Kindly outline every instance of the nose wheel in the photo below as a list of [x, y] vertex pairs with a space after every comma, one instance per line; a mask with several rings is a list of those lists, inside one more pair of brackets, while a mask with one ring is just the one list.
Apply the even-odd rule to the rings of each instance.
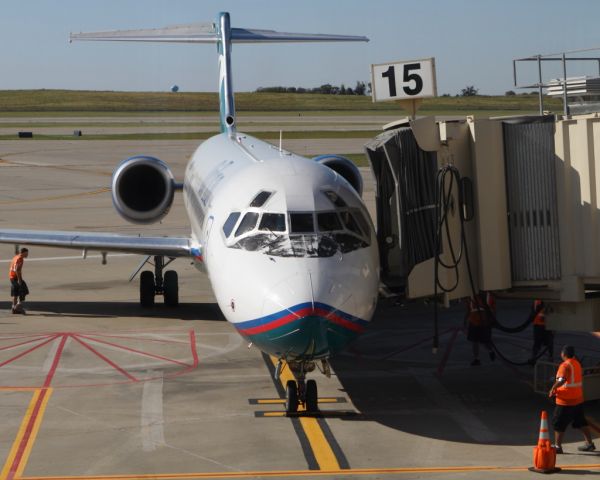
[[290, 364], [291, 370], [296, 380], [288, 380], [286, 384], [286, 391], [285, 408], [287, 414], [297, 413], [299, 405], [303, 405], [306, 413], [316, 413], [319, 411], [318, 404], [318, 389], [315, 379], [305, 380], [306, 365], [299, 365]]
[[[163, 295], [166, 306], [177, 306], [179, 302], [178, 293], [178, 275], [176, 271], [172, 270], [168, 270], [163, 274], [163, 269], [175, 259], [170, 259], [165, 263], [163, 256], [154, 256], [154, 272], [147, 270], [141, 272], [140, 277], [140, 303], [142, 307], [149, 308], [155, 306], [155, 295]], [[138, 269], [138, 272], [148, 262], [150, 257], [148, 256]], [[131, 278], [137, 273], [136, 271]]]

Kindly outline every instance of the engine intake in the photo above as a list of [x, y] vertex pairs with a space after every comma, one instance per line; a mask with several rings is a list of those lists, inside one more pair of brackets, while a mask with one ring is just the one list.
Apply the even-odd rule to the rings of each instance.
[[141, 224], [155, 223], [165, 217], [171, 207], [176, 187], [173, 175], [167, 164], [157, 158], [145, 156], [136, 156], [124, 160], [117, 168], [113, 174], [112, 181], [112, 195], [113, 203], [118, 213], [129, 222]]
[[320, 164], [324, 165], [333, 170], [347, 180], [359, 195], [362, 196], [363, 186], [363, 181], [359, 170], [353, 162], [345, 157], [338, 155], [323, 155], [312, 158], [313, 160]]

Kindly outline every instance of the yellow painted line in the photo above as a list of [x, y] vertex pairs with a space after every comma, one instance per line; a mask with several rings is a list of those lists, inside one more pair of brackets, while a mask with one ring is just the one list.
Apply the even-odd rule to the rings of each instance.
[[[285, 403], [285, 399], [257, 399], [257, 404], [283, 404]], [[335, 398], [319, 398], [318, 403], [338, 403], [338, 400]]]
[[[308, 417], [300, 417], [300, 423], [306, 435], [311, 447], [316, 460], [321, 470], [340, 470], [340, 465], [323, 431], [318, 423], [317, 419]], [[280, 374], [279, 379], [284, 388], [288, 380], [295, 380], [289, 368], [284, 368]], [[271, 360], [276, 367], [278, 360], [271, 356]]]
[[[26, 466], [42, 422], [43, 417], [50, 397], [53, 391], [53, 388], [46, 388], [46, 394], [43, 399], [33, 425], [33, 427], [18, 467], [16, 471], [15, 478], [20, 478]], [[40, 396], [42, 391], [40, 390]]]
[[[374, 468], [334, 470], [305, 470], [271, 471], [192, 473], [107, 475], [89, 476], [42, 476], [19, 477], [19, 480], [164, 480], [226, 478], [279, 477], [297, 477], [367, 475], [394, 475], [403, 474], [436, 473], [503, 472], [520, 472], [527, 471], [529, 467], [522, 466], [512, 467], [490, 466], [451, 466], [447, 467], [410, 467], [388, 468]], [[567, 473], [571, 470], [579, 470], [583, 469], [592, 470], [600, 469], [600, 464], [578, 464], [561, 466], [563, 473]]]
[[22, 387], [0, 386], [0, 391], [17, 391], [15, 392], [22, 391], [37, 391], [41, 389], [38, 387]]
[[4, 466], [0, 474], [0, 480], [4, 480], [8, 478], [11, 473], [11, 469], [16, 459], [23, 441], [27, 433], [27, 430], [30, 424], [31, 418], [35, 411], [39, 401], [40, 395], [46, 390], [46, 394], [40, 406], [36, 415], [34, 424], [32, 426], [26, 446], [21, 455], [15, 475], [17, 477], [22, 473], [26, 464], [41, 423], [42, 418], [49, 398], [53, 389], [46, 389], [36, 389], [30, 402]]

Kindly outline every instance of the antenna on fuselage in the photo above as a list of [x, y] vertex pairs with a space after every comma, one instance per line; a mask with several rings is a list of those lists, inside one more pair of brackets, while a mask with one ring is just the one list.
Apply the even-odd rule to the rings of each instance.
[[261, 43], [308, 42], [363, 41], [368, 41], [367, 37], [362, 36], [292, 33], [277, 32], [272, 30], [263, 30], [234, 28], [230, 28], [230, 17], [228, 12], [220, 12], [215, 23], [180, 25], [155, 29], [142, 29], [70, 34], [70, 41], [123, 41], [146, 42], [191, 43], [216, 43], [219, 55], [219, 94], [221, 131], [228, 133], [230, 137], [234, 137], [236, 123], [233, 86], [232, 82], [231, 47], [233, 43]]

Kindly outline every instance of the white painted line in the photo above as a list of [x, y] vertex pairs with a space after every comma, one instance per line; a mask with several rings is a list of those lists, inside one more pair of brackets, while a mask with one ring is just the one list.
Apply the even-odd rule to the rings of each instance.
[[[154, 451], [161, 446], [165, 446], [163, 408], [163, 380], [161, 371], [161, 378], [144, 383], [142, 398], [141, 419], [141, 429], [142, 447], [144, 452], [149, 452]], [[156, 372], [148, 371], [148, 377], [154, 376]]]
[[[85, 260], [87, 259], [98, 258], [99, 259], [103, 257], [100, 255], [88, 255], [85, 259], [80, 255], [75, 256], [69, 256], [51, 257], [27, 258], [25, 262], [46, 261], [69, 260], [74, 259]], [[114, 254], [108, 254], [107, 257], [119, 257], [134, 256], [138, 254], [120, 253]], [[8, 263], [12, 262], [12, 258], [11, 260], [0, 260], [0, 263]], [[46, 246], [41, 248], [47, 248]]]

